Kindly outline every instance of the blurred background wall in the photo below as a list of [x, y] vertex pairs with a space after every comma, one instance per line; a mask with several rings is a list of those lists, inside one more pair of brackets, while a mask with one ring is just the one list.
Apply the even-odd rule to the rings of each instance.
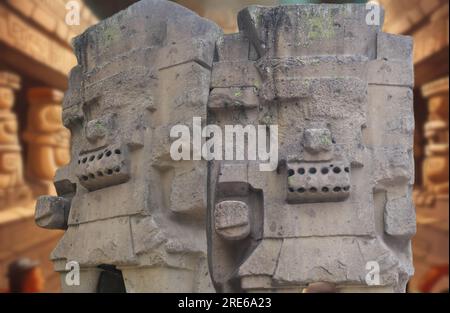
[[[27, 257], [40, 262], [46, 281], [46, 291], [53, 292], [59, 291], [59, 281], [48, 258], [51, 251], [62, 234], [58, 232], [39, 229], [34, 223], [34, 201], [39, 195], [55, 193], [51, 181], [56, 169], [69, 161], [69, 133], [62, 125], [60, 116], [62, 96], [67, 86], [67, 74], [77, 62], [71, 50], [71, 39], [100, 20], [108, 17], [132, 4], [135, 0], [76, 0], [80, 12], [79, 25], [68, 25], [67, 15], [73, 7], [68, 0], [0, 0], [0, 290], [7, 288], [6, 270], [9, 263], [20, 257]], [[386, 10], [384, 31], [392, 33], [410, 35], [414, 37], [415, 88], [414, 93], [416, 127], [414, 152], [416, 165], [416, 186], [414, 195], [417, 211], [418, 230], [413, 242], [416, 273], [408, 287], [411, 292], [436, 292], [448, 290], [448, 187], [449, 183], [448, 170], [448, 75], [449, 5], [447, 0], [379, 0]], [[306, 2], [299, 0], [179, 0], [174, 1], [217, 23], [228, 33], [237, 32], [236, 14], [239, 10], [251, 4], [274, 5], [281, 3]]]

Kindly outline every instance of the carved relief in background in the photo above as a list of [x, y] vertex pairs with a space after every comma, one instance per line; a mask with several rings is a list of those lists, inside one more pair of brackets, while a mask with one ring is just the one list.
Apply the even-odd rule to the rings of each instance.
[[28, 91], [27, 95], [29, 104], [27, 129], [23, 136], [28, 145], [28, 151], [26, 163], [26, 176], [32, 185], [34, 193], [38, 195], [45, 194], [56, 194], [52, 182], [54, 176], [57, 169], [70, 161], [70, 131], [63, 126], [61, 117], [62, 113], [61, 102], [63, 98], [63, 94], [59, 91], [48, 88], [33, 88]]
[[30, 200], [30, 193], [28, 187], [25, 185], [23, 177], [23, 169], [21, 153], [21, 147], [19, 143], [17, 117], [12, 111], [15, 101], [15, 96], [14, 92], [20, 88], [20, 80], [18, 76], [8, 72], [0, 72], [0, 209], [5, 209], [13, 205], [19, 205]]

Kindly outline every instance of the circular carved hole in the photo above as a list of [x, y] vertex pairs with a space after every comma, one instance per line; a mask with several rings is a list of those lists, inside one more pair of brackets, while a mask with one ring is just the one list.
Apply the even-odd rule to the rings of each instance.
[[289, 169], [288, 172], [288, 177], [292, 176], [296, 173], [295, 172], [293, 169]]
[[327, 187], [323, 187], [322, 190], [322, 192], [328, 192], [329, 190], [329, 188]]
[[100, 153], [97, 158], [99, 160], [101, 160], [103, 158], [104, 154], [102, 153]]
[[78, 160], [78, 164], [81, 164], [81, 160]]
[[87, 162], [87, 157], [83, 158], [82, 162], [85, 163]]
[[317, 169], [313, 167], [309, 169], [309, 173], [311, 174], [315, 174], [317, 171]]
[[289, 192], [294, 192], [294, 189], [291, 187], [288, 188]]
[[305, 169], [303, 168], [299, 168], [298, 171], [299, 174], [301, 175], [305, 174]]
[[329, 173], [329, 169], [327, 167], [323, 167], [321, 170], [322, 175], [323, 174], [325, 174]]
[[350, 171], [349, 167], [345, 167], [344, 171], [345, 169], [345, 172], [349, 173]]
[[96, 156], [91, 156], [89, 159], [90, 162], [94, 161], [95, 157]]
[[98, 171], [97, 174], [97, 176], [101, 177], [104, 176], [103, 173], [104, 172]]
[[342, 170], [338, 167], [334, 167], [336, 168], [333, 168], [333, 172], [337, 174], [339, 174], [341, 171]]
[[106, 151], [105, 155], [107, 156], [105, 157], [110, 157], [112, 154], [112, 152], [108, 150], [109, 151]]
[[305, 188], [302, 187], [297, 190], [299, 193], [304, 193], [306, 191]]
[[118, 173], [119, 171], [120, 173], [121, 168], [118, 166], [114, 168], [114, 171]]
[[113, 170], [112, 169], [108, 169], [106, 173], [109, 175], [112, 175], [113, 174]]
[[116, 149], [115, 151], [115, 155], [116, 154], [120, 155], [121, 154], [121, 150], [120, 149]]
[[90, 175], [89, 173], [89, 178], [91, 179], [95, 179], [95, 175], [91, 173]]
[[340, 192], [341, 191], [341, 187], [336, 187], [332, 190], [335, 192]]
[[317, 192], [317, 188], [313, 187], [311, 187], [310, 190], [311, 193], [316, 193]]
[[350, 186], [346, 186], [342, 189], [345, 191], [349, 191], [350, 190]]
[[84, 181], [87, 181], [89, 179], [88, 176], [84, 176], [84, 175], [80, 178]]

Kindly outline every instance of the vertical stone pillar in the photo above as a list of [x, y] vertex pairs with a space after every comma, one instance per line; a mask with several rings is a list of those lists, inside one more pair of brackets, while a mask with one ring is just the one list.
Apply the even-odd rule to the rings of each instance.
[[449, 97], [448, 76], [422, 86], [422, 94], [427, 99], [428, 115], [424, 128], [424, 136], [427, 141], [425, 148], [425, 158], [422, 165], [423, 171], [423, 185], [416, 191], [414, 200], [416, 205], [418, 233], [414, 238], [414, 259], [416, 270], [410, 285], [411, 290], [423, 292], [435, 292], [448, 289], [448, 280], [443, 279], [447, 275], [449, 258], [449, 239], [448, 232], [449, 212], [448, 208], [449, 202], [449, 164], [449, 132], [448, 128], [449, 118]]
[[29, 104], [27, 130], [24, 134], [24, 139], [28, 145], [28, 151], [26, 165], [26, 174], [32, 184], [33, 191], [36, 195], [47, 194], [56, 194], [52, 182], [57, 169], [70, 161], [70, 131], [63, 126], [62, 121], [62, 110], [61, 103], [64, 95], [61, 92], [54, 89], [42, 87], [29, 89], [27, 95]]
[[449, 189], [449, 169], [448, 165], [449, 159], [449, 130], [448, 126], [449, 118], [449, 81], [447, 76], [423, 86], [422, 91], [423, 96], [428, 99], [428, 119], [425, 125], [425, 137], [427, 140], [427, 144], [425, 148], [425, 159], [423, 165], [423, 184], [426, 193], [433, 196], [440, 195], [448, 195]]
[[23, 169], [21, 153], [17, 132], [18, 128], [16, 115], [11, 111], [14, 105], [15, 99], [14, 91], [20, 89], [20, 79], [17, 75], [3, 71], [0, 74], [0, 210], [16, 205], [24, 204], [30, 200], [30, 195], [29, 190], [25, 184], [23, 178]]

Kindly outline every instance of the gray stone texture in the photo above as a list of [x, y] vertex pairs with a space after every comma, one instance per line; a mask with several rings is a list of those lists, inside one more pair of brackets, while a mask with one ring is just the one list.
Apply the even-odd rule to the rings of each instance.
[[[273, 7], [252, 6], [238, 13], [239, 33], [224, 36], [215, 24], [172, 2], [159, 0], [144, 0], [89, 29], [74, 41], [79, 64], [72, 70], [63, 108], [63, 121], [72, 133], [72, 162], [58, 171], [55, 180], [58, 198], [42, 197], [37, 204], [36, 219], [41, 227], [67, 229], [52, 255], [56, 270], [61, 272], [63, 291], [96, 291], [100, 265], [113, 265], [121, 271], [128, 292], [203, 292], [270, 291], [403, 292], [412, 272], [410, 240], [415, 232], [415, 212], [411, 198], [413, 179], [412, 43], [411, 38], [381, 33], [381, 26], [366, 25], [366, 5], [350, 4], [297, 5]], [[170, 128], [178, 123], [193, 129], [192, 117], [201, 117], [204, 123], [220, 125], [279, 125], [279, 166], [275, 172], [259, 171], [259, 161], [173, 161], [170, 156]], [[81, 286], [67, 286], [64, 282], [67, 261], [78, 261], [82, 270]], [[368, 262], [379, 262], [379, 285], [367, 285]]]

